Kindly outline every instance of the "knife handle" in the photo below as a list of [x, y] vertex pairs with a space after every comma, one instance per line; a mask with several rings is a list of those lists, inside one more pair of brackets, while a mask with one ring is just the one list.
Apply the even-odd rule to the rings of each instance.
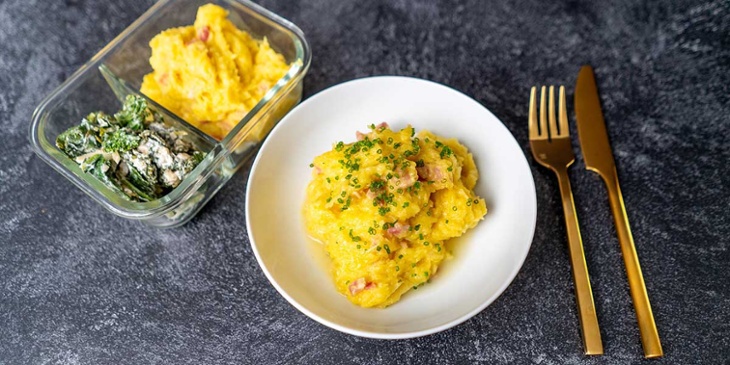
[[556, 170], [561, 193], [568, 243], [577, 304], [581, 325], [581, 330], [584, 346], [584, 354], [589, 355], [600, 355], [604, 353], [594, 301], [579, 226], [570, 182], [566, 169]]
[[625, 265], [631, 294], [638, 322], [645, 358], [662, 357], [663, 353], [656, 325], [649, 300], [638, 257], [628, 219], [616, 172], [614, 171], [610, 174], [603, 175], [607, 187], [610, 204]]

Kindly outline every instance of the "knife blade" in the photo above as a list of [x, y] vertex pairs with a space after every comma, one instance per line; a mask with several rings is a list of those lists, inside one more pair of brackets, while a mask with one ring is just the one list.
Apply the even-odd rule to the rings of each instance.
[[602, 178], [607, 188], [610, 204], [623, 257], [632, 298], [640, 331], [645, 357], [650, 358], [663, 356], [663, 352], [641, 269], [618, 180], [615, 164], [601, 107], [593, 69], [586, 65], [581, 68], [576, 83], [574, 98], [574, 108], [576, 115], [576, 122], [581, 149], [587, 169], [598, 173]]
[[583, 66], [579, 73], [575, 88], [574, 105], [581, 148], [587, 169], [594, 171], [603, 176], [604, 172], [610, 172], [615, 169], [615, 165], [602, 112], [593, 70], [590, 66]]

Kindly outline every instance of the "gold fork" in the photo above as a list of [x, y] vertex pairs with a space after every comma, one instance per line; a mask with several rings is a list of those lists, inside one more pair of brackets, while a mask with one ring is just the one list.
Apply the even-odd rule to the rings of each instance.
[[559, 126], [556, 121], [555, 112], [554, 87], [550, 85], [549, 92], [549, 113], [546, 109], [546, 87], [542, 85], [541, 92], [539, 125], [538, 121], [536, 99], [536, 87], [532, 87], [531, 91], [529, 109], [529, 137], [532, 154], [537, 162], [555, 172], [559, 183], [561, 194], [576, 296], [576, 300], [580, 318], [585, 355], [603, 355], [603, 347], [587, 268], [581, 236], [568, 174], [568, 168], [575, 160], [569, 132], [564, 86], [560, 86]]

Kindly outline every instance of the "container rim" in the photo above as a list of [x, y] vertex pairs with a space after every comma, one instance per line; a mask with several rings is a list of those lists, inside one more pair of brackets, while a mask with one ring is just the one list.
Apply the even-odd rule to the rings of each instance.
[[[61, 152], [42, 135], [46, 119], [50, 111], [62, 102], [59, 97], [65, 93], [89, 72], [96, 72], [110, 53], [137, 29], [165, 7], [180, 0], [161, 0], [153, 5], [44, 98], [35, 109], [31, 117], [30, 136], [31, 147], [40, 158], [112, 213], [125, 218], [137, 220], [149, 219], [169, 212], [185, 202], [215, 171], [261, 121], [258, 114], [264, 114], [302, 79], [309, 68], [311, 61], [311, 49], [301, 29], [286, 19], [248, 0], [224, 0], [232, 7], [251, 12], [255, 15], [270, 22], [292, 38], [295, 48], [295, 57], [286, 73], [219, 143], [214, 145], [203, 162], [184, 179], [179, 186], [163, 197], [149, 202], [135, 202], [127, 199], [109, 189], [91, 175], [83, 172], [78, 167], [65, 164], [59, 158], [66, 158], [69, 162], [73, 162], [65, 156], [60, 156]], [[166, 110], [169, 114], [176, 115]]]

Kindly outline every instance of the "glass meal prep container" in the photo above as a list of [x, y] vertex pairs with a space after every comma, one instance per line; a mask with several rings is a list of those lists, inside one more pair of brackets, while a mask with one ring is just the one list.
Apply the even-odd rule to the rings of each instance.
[[[34, 150], [40, 157], [91, 197], [114, 214], [158, 227], [178, 227], [190, 220], [251, 156], [263, 139], [278, 121], [302, 99], [302, 81], [311, 61], [310, 50], [301, 30], [292, 23], [257, 5], [245, 0], [162, 0], [153, 6], [40, 103], [32, 117], [30, 136]], [[252, 110], [248, 112], [222, 140], [217, 141], [139, 92], [144, 75], [152, 71], [149, 61], [151, 54], [149, 43], [154, 36], [169, 28], [192, 25], [199, 7], [209, 3], [218, 4], [230, 12], [228, 17], [238, 28], [250, 33], [256, 40], [266, 38], [273, 49], [283, 55], [289, 66], [288, 72], [265, 95]], [[78, 164], [56, 147], [55, 140], [59, 134], [78, 123], [89, 113], [99, 111], [110, 113], [120, 110], [124, 99], [129, 94], [139, 95], [164, 116], [166, 124], [187, 132], [188, 138], [198, 149], [207, 154], [202, 162], [182, 180], [180, 184], [165, 196], [149, 202], [135, 202], [109, 188], [90, 174], [82, 171]]]

